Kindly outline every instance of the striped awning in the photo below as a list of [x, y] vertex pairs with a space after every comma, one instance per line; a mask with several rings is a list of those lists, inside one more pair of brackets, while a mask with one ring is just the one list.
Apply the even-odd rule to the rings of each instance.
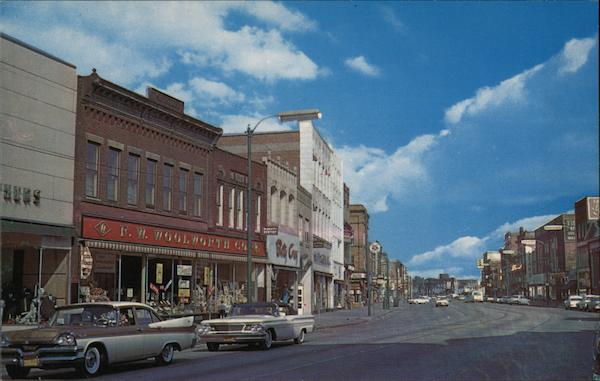
[[[219, 261], [223, 261], [246, 262], [247, 257], [245, 256], [218, 253], [202, 251], [197, 251], [157, 246], [153, 246], [125, 243], [109, 241], [95, 240], [85, 240], [86, 247], [103, 249], [122, 252], [150, 254], [155, 255], [179, 257], [203, 259]], [[268, 259], [264, 258], [253, 258], [253, 263], [266, 263]]]

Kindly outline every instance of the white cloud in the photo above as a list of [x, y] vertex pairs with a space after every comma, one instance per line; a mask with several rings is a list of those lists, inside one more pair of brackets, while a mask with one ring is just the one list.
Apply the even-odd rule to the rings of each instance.
[[422, 135], [415, 138], [406, 145], [398, 148], [394, 153], [388, 154], [382, 149], [363, 146], [353, 147], [344, 146], [336, 150], [344, 162], [344, 180], [352, 191], [352, 203], [364, 203], [371, 213], [384, 212], [388, 210], [388, 200], [390, 196], [398, 199], [407, 194], [412, 190], [427, 182], [427, 173], [424, 163], [424, 155], [444, 137], [448, 135], [447, 130], [442, 130], [438, 135], [429, 134]]
[[[1, 17], [0, 22], [4, 31], [76, 64], [85, 73], [93, 67], [97, 67], [100, 74], [122, 84], [136, 83], [163, 74], [169, 67], [171, 55], [179, 54], [182, 62], [199, 66], [209, 65], [214, 68], [243, 74], [263, 80], [272, 81], [284, 79], [295, 80], [309, 80], [317, 77], [319, 68], [313, 61], [282, 36], [278, 28], [285, 31], [303, 31], [316, 29], [316, 24], [301, 13], [275, 3], [205, 2], [57, 2], [45, 4], [19, 4], [20, 17]], [[256, 27], [242, 26], [234, 31], [226, 27], [228, 16], [233, 12], [239, 12], [256, 18], [275, 27], [268, 30]]]
[[470, 236], [465, 236], [457, 239], [451, 243], [446, 245], [436, 247], [434, 250], [413, 256], [409, 262], [409, 265], [413, 266], [417, 266], [425, 264], [430, 261], [445, 258], [460, 258], [475, 259], [484, 251], [486, 239]]
[[244, 94], [236, 91], [224, 83], [210, 80], [200, 77], [196, 77], [190, 80], [189, 85], [200, 102], [208, 106], [216, 104], [229, 104], [242, 102], [246, 99]]
[[[493, 250], [502, 245], [505, 233], [518, 231], [520, 226], [529, 231], [534, 230], [556, 217], [558, 215], [550, 214], [523, 218], [513, 222], [508, 222], [499, 226], [490, 233], [484, 237], [466, 236], [461, 237], [448, 244], [439, 246], [433, 250], [415, 255], [409, 260], [408, 265], [417, 267], [417, 272], [425, 273], [435, 273], [438, 269], [440, 263], [444, 263], [448, 266], [455, 266], [465, 263], [470, 263], [475, 266], [474, 260], [487, 250]], [[431, 266], [435, 266], [435, 269], [427, 269]], [[411, 271], [413, 275], [416, 271]]]
[[[224, 133], [238, 133], [245, 132], [248, 126], [254, 128], [257, 122], [262, 119], [265, 115], [252, 114], [254, 115], [247, 115], [237, 114], [235, 115], [225, 115], [221, 116], [222, 121], [220, 126], [224, 131]], [[262, 121], [255, 133], [278, 131], [284, 131], [291, 130], [291, 127], [287, 124], [280, 124], [275, 117]]]
[[345, 59], [345, 63], [348, 67], [361, 73], [370, 76], [379, 76], [380, 70], [377, 66], [370, 64], [366, 61], [365, 57], [361, 55], [356, 57]]
[[576, 72], [587, 63], [590, 52], [597, 42], [597, 37], [592, 38], [576, 39], [572, 39], [566, 43], [561, 53], [561, 57], [562, 64], [559, 70], [559, 74], [572, 74]]
[[500, 106], [509, 103], [518, 104], [526, 101], [526, 92], [525, 85], [527, 80], [544, 67], [544, 64], [540, 64], [521, 73], [503, 81], [495, 87], [484, 87], [477, 90], [475, 96], [464, 100], [457, 103], [446, 110], [445, 117], [446, 122], [453, 124], [458, 124], [465, 115], [475, 115], [491, 108]]

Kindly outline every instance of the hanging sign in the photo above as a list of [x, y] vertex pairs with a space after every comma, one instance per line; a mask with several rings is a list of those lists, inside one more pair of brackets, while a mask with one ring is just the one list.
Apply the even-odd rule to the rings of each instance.
[[93, 265], [93, 260], [92, 255], [88, 247], [84, 247], [82, 246], [80, 251], [81, 251], [80, 259], [81, 263], [81, 267], [80, 265], [81, 271], [81, 279], [85, 280], [89, 277], [92, 271]]
[[161, 263], [157, 263], [156, 266], [156, 283], [158, 284], [162, 284], [163, 282], [163, 264]]

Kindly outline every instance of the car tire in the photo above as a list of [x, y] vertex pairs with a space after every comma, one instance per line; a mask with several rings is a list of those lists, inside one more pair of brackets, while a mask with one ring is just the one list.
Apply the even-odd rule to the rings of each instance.
[[306, 330], [302, 329], [298, 337], [294, 339], [294, 343], [297, 344], [302, 344], [305, 340], [305, 331]]
[[30, 371], [30, 368], [26, 368], [16, 365], [6, 365], [6, 370], [10, 378], [15, 379], [19, 379], [26, 378]]
[[164, 346], [161, 352], [158, 356], [155, 357], [155, 360], [158, 365], [168, 365], [172, 363], [174, 356], [175, 348], [174, 344], [170, 343]]
[[208, 351], [213, 352], [215, 352], [219, 350], [219, 343], [206, 343]]
[[83, 374], [86, 377], [92, 377], [96, 376], [100, 373], [103, 368], [104, 364], [104, 356], [102, 352], [99, 347], [95, 346], [89, 346], [85, 352], [82, 364], [78, 368], [79, 372]]
[[268, 329], [265, 333], [265, 339], [261, 342], [260, 346], [262, 350], [269, 350], [272, 346], [273, 337], [272, 336], [272, 332], [269, 330]]

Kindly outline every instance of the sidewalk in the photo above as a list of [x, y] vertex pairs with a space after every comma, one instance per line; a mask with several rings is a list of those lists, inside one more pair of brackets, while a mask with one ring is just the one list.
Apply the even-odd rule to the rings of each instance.
[[398, 309], [398, 307], [393, 307], [389, 310], [383, 310], [382, 303], [378, 303], [371, 306], [371, 317], [368, 316], [368, 307], [366, 306], [354, 308], [350, 310], [342, 309], [330, 312], [324, 312], [320, 314], [314, 314], [315, 324], [315, 328], [318, 329], [331, 328], [365, 323], [374, 319], [380, 318], [394, 311], [394, 309]]

